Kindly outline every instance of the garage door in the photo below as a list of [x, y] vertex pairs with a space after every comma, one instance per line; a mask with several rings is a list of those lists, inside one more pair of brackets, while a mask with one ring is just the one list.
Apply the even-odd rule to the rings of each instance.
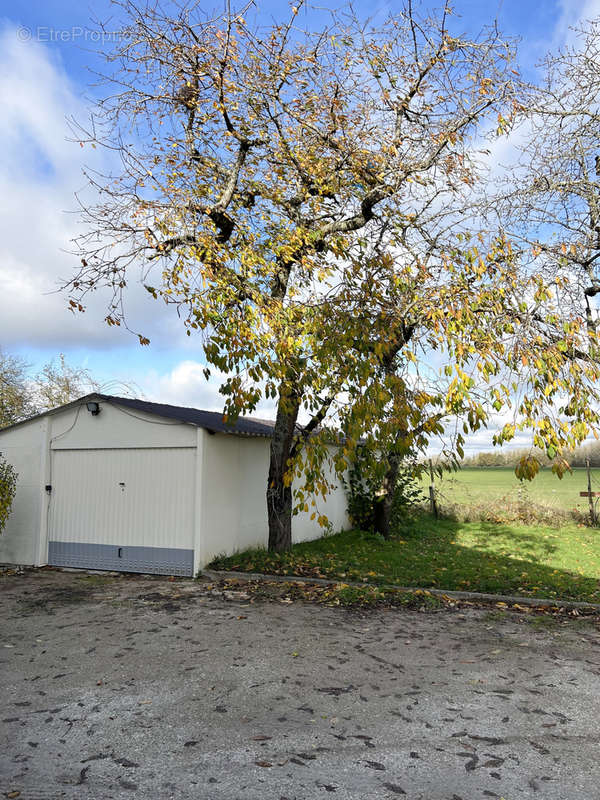
[[155, 449], [54, 450], [52, 454], [52, 489], [50, 505], [48, 563], [52, 565], [93, 569], [141, 572], [190, 576], [193, 571], [193, 546], [195, 459], [195, 448], [163, 448]]

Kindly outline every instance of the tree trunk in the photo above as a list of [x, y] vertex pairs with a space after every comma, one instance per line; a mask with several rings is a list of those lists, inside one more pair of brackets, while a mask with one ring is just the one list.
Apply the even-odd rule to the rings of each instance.
[[394, 498], [401, 458], [399, 454], [395, 452], [391, 452], [388, 457], [388, 469], [385, 475], [383, 483], [383, 493], [381, 497], [377, 499], [375, 507], [375, 530], [383, 535], [385, 539], [389, 539], [391, 535], [391, 518]]
[[301, 399], [288, 387], [281, 387], [276, 419], [270, 446], [270, 463], [266, 496], [267, 502], [269, 536], [268, 547], [270, 551], [288, 551], [292, 545], [292, 487], [284, 483], [284, 476], [288, 469], [288, 463], [294, 441], [295, 429]]

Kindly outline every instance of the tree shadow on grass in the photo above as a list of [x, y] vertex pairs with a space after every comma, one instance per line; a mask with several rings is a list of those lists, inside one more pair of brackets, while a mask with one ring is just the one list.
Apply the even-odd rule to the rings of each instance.
[[541, 536], [549, 536], [549, 534], [542, 535], [523, 527], [486, 522], [476, 524], [490, 541], [511, 540], [522, 555], [534, 560], [541, 555], [548, 556], [558, 551], [558, 546], [555, 542], [559, 534], [558, 530], [552, 535], [554, 541]]

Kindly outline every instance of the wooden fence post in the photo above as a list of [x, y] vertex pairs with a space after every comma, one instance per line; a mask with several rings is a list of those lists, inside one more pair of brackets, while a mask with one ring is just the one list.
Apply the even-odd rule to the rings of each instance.
[[434, 474], [432, 462], [430, 458], [429, 463], [430, 483], [429, 490], [430, 508], [431, 512], [436, 519], [438, 518], [438, 510], [435, 495], [434, 478]]
[[586, 458], [587, 483], [588, 491], [589, 504], [590, 514], [590, 521], [592, 525], [596, 525], [597, 520], [596, 515], [596, 511], [595, 507], [594, 496], [592, 492], [591, 482], [591, 478], [590, 459]]

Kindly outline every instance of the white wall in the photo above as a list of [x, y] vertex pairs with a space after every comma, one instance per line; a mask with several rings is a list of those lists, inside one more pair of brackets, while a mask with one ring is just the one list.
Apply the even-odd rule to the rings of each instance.
[[0, 563], [31, 565], [36, 564], [42, 506], [44, 501], [42, 469], [43, 445], [45, 441], [44, 430], [47, 422], [41, 418], [0, 433], [0, 453], [15, 469], [18, 474], [17, 491], [11, 514], [4, 530], [0, 535]]
[[87, 410], [85, 404], [50, 416], [51, 426], [52, 450], [65, 449], [127, 448], [148, 447], [196, 447], [196, 428], [191, 425], [169, 420], [128, 408], [118, 407], [105, 402], [100, 402], [101, 412], [95, 417]]
[[[317, 517], [321, 514], [327, 517], [335, 533], [348, 529], [350, 524], [347, 512], [347, 500], [345, 491], [331, 465], [325, 463], [324, 468], [325, 478], [337, 488], [328, 494], [324, 500], [321, 496], [308, 499], [309, 511], [300, 513], [293, 518], [292, 529], [294, 542], [298, 542], [315, 539], [324, 534], [316, 519], [311, 521], [310, 516], [315, 512]], [[336, 448], [328, 447], [329, 453], [334, 456]], [[310, 505], [313, 498], [316, 506]]]
[[[264, 438], [243, 437], [226, 434], [209, 434], [203, 430], [203, 446], [201, 496], [200, 546], [197, 561], [200, 568], [218, 555], [269, 543], [266, 504], [266, 490], [269, 462], [269, 440]], [[348, 527], [345, 492], [339, 485], [325, 500], [317, 500], [316, 512], [327, 515], [336, 533]], [[324, 533], [317, 521], [309, 519], [314, 509], [309, 502], [309, 512], [303, 512], [293, 518], [292, 525], [293, 541], [297, 542], [318, 538]]]
[[203, 446], [200, 512], [200, 552], [198, 558], [199, 567], [205, 566], [214, 556], [225, 553], [230, 554], [236, 550], [267, 543], [266, 506], [265, 494], [268, 465], [268, 440], [261, 438], [241, 437], [225, 434], [211, 434], [202, 430]]

